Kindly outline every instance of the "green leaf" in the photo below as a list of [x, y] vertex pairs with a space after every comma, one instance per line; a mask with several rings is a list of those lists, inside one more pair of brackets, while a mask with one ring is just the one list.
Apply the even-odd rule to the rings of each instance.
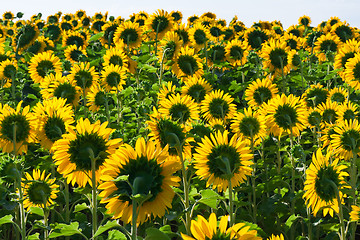
[[53, 232], [49, 235], [49, 238], [54, 238], [62, 236], [71, 236], [77, 234], [81, 234], [81, 229], [79, 229], [79, 223], [77, 222], [73, 222], [69, 225], [65, 224], [59, 224], [55, 227]]
[[210, 189], [205, 189], [207, 190], [202, 190], [200, 191], [201, 197], [202, 198], [198, 201], [210, 207], [216, 209], [217, 207], [218, 198], [219, 199], [221, 198], [219, 194], [214, 191]]
[[40, 240], [39, 235], [41, 234], [37, 233], [34, 233], [36, 234], [33, 234], [27, 237], [26, 239], [29, 240]]
[[124, 182], [128, 181], [129, 177], [129, 175], [121, 175], [119, 176], [115, 179], [111, 181], [118, 182], [122, 182], [126, 181]]
[[89, 209], [89, 207], [85, 204], [87, 203], [81, 203], [83, 204], [78, 204], [75, 206], [74, 213], [77, 212], [84, 211], [82, 210]]
[[98, 40], [98, 38], [99, 40], [102, 36], [103, 38], [104, 32], [100, 32], [90, 37], [89, 42]]
[[108, 236], [107, 240], [127, 240], [126, 236], [121, 232], [118, 230], [112, 230], [108, 232]]
[[0, 226], [7, 223], [13, 223], [13, 216], [11, 215], [7, 215], [1, 218], [0, 219]]
[[170, 240], [170, 239], [166, 234], [162, 232], [158, 229], [154, 228], [149, 228], [147, 229], [146, 230], [146, 235], [145, 240], [151, 240], [155, 239], [160, 240]]
[[96, 232], [93, 237], [97, 237], [98, 236], [104, 232], [110, 229], [115, 227], [120, 226], [115, 220], [113, 221], [109, 221], [104, 225], [100, 226]]
[[44, 217], [44, 212], [42, 208], [36, 207], [30, 207], [30, 211], [29, 211], [30, 213], [38, 215]]
[[292, 214], [287, 220], [285, 223], [286, 232], [287, 231], [288, 231], [299, 216], [297, 216], [294, 214]]
[[167, 235], [172, 238], [174, 237], [178, 237], [176, 236], [178, 235], [171, 230], [171, 226], [169, 225], [164, 225], [166, 226], [162, 226], [159, 230]]

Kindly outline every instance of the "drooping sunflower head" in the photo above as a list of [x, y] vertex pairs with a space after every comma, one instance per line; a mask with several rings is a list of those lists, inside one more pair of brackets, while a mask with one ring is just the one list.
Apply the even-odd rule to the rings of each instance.
[[314, 217], [319, 211], [323, 210], [323, 215], [324, 217], [329, 213], [332, 217], [334, 213], [339, 213], [339, 207], [337, 197], [337, 191], [339, 192], [340, 198], [342, 202], [344, 195], [340, 189], [346, 187], [345, 177], [349, 175], [345, 170], [347, 166], [339, 164], [339, 159], [334, 159], [330, 164], [331, 152], [327, 152], [325, 156], [322, 153], [320, 148], [312, 155], [312, 163], [306, 171], [306, 179], [304, 184], [304, 188], [305, 192], [303, 196], [305, 200], [306, 206], [311, 207]]
[[105, 54], [103, 55], [104, 63], [103, 62], [104, 67], [111, 65], [116, 65], [122, 68], [127, 69], [129, 64], [128, 62], [129, 62], [127, 57], [120, 44], [115, 47], [111, 47], [110, 49], [106, 50]]
[[[182, 40], [180, 39], [179, 35], [174, 32], [167, 32], [162, 40], [160, 40], [160, 46], [161, 46], [160, 50], [158, 54], [159, 59], [163, 59], [162, 61], [166, 62], [167, 61], [171, 61], [176, 58], [180, 51], [180, 49], [183, 44]], [[165, 66], [167, 66], [166, 63]]]
[[104, 34], [100, 39], [101, 43], [107, 48], [112, 45], [114, 44], [114, 37], [115, 32], [119, 26], [119, 23], [116, 21], [112, 22], [108, 22], [104, 25], [102, 26], [102, 30], [104, 33]]
[[347, 160], [351, 158], [360, 151], [360, 127], [359, 123], [356, 119], [352, 120], [338, 121], [337, 125], [333, 128], [335, 133], [331, 135], [331, 146], [334, 152], [334, 154]]
[[48, 52], [43, 52], [36, 55], [31, 58], [29, 66], [29, 70], [30, 76], [35, 83], [40, 83], [44, 81], [44, 78], [50, 74], [61, 74], [62, 72], [62, 68], [60, 58], [50, 51], [46, 51]]
[[349, 94], [347, 90], [341, 87], [334, 87], [329, 91], [329, 95], [328, 97], [329, 101], [336, 102], [339, 104], [342, 104], [347, 102], [347, 98]]
[[225, 46], [222, 45], [224, 44], [215, 44], [211, 46], [208, 51], [208, 64], [209, 66], [213, 66], [215, 64], [219, 64], [224, 63], [226, 59], [226, 55]]
[[237, 66], [241, 66], [246, 63], [248, 54], [249, 53], [248, 48], [248, 43], [245, 41], [240, 41], [237, 39], [231, 40], [233, 41], [228, 42], [225, 48], [226, 54], [226, 60], [230, 62], [232, 66], [237, 67]]
[[[105, 168], [102, 173], [102, 178], [103, 182], [99, 187], [101, 191], [100, 195], [102, 198], [101, 202], [106, 204], [107, 211], [113, 214], [113, 218], [119, 218], [126, 223], [132, 222], [132, 198], [136, 195], [141, 196], [144, 200], [138, 211], [137, 223], [142, 223], [153, 218], [164, 216], [166, 210], [170, 208], [173, 198], [175, 194], [172, 188], [179, 185], [180, 178], [172, 175], [178, 170], [180, 166], [175, 160], [170, 158], [166, 148], [164, 149], [157, 145], [152, 140], [145, 142], [144, 138], [138, 138], [134, 148], [128, 145], [120, 148], [105, 162]], [[122, 176], [128, 176], [126, 181], [118, 181], [117, 179]]]
[[316, 107], [321, 104], [326, 102], [328, 98], [329, 94], [329, 91], [319, 83], [315, 84], [317, 85], [310, 85], [310, 87], [304, 92], [303, 97], [305, 100], [307, 107]]
[[307, 126], [312, 128], [315, 127], [320, 128], [320, 124], [322, 120], [322, 117], [320, 112], [315, 108], [311, 108], [309, 109], [308, 109], [306, 117], [307, 122]]
[[91, 112], [97, 112], [99, 111], [101, 107], [105, 106], [106, 101], [108, 101], [107, 98], [107, 92], [100, 84], [96, 82], [90, 88], [86, 96], [87, 100], [87, 106]]
[[55, 183], [56, 179], [50, 178], [51, 174], [45, 175], [45, 171], [41, 171], [38, 169], [33, 169], [32, 175], [27, 172], [25, 174], [25, 178], [22, 178], [21, 186], [23, 190], [24, 194], [24, 208], [28, 210], [32, 207], [47, 208], [54, 204], [54, 200], [57, 198], [57, 194], [59, 191], [59, 185]]
[[180, 25], [175, 25], [173, 31], [178, 35], [181, 40], [183, 44], [183, 46], [184, 46], [190, 43], [190, 39], [188, 29], [185, 25], [186, 24], [178, 24]]
[[276, 84], [272, 83], [271, 79], [267, 78], [263, 78], [265, 79], [257, 79], [249, 85], [245, 92], [245, 98], [247, 102], [248, 100], [248, 105], [255, 109], [260, 107], [264, 103], [266, 103], [277, 95], [278, 91]]
[[186, 46], [187, 47], [182, 47], [180, 50], [179, 56], [174, 60], [174, 64], [172, 66], [172, 70], [177, 77], [180, 78], [186, 78], [190, 77], [195, 76], [201, 77], [202, 76], [204, 72], [203, 67], [201, 60], [197, 54], [195, 54], [195, 50]]
[[350, 217], [350, 219], [348, 220], [353, 221], [358, 221], [360, 218], [360, 207], [355, 205], [352, 205], [351, 208], [351, 212], [349, 213]]
[[75, 44], [68, 47], [64, 50], [65, 59], [69, 61], [73, 64], [75, 64], [86, 60], [87, 58], [87, 53], [85, 49], [86, 48], [78, 48]]
[[20, 28], [17, 29], [16, 34], [15, 34], [13, 39], [12, 44], [15, 50], [17, 48], [20, 52], [26, 49], [27, 48], [35, 41], [39, 34], [39, 30], [38, 30], [37, 26], [32, 23], [28, 21], [27, 23]]
[[159, 9], [151, 15], [146, 21], [145, 23], [146, 29], [151, 31], [152, 38], [155, 39], [155, 38], [160, 39], [164, 36], [167, 31], [171, 30], [173, 26], [173, 22], [172, 17], [168, 12], [163, 10], [164, 9]]
[[126, 70], [118, 65], [115, 65], [111, 64], [109, 65], [104, 67], [102, 72], [101, 73], [101, 85], [109, 92], [117, 92], [122, 90], [124, 85], [127, 83], [125, 82], [126, 76]]
[[359, 90], [360, 88], [360, 53], [355, 53], [354, 57], [349, 59], [348, 60], [345, 65], [344, 75], [345, 81], [346, 83], [356, 90]]
[[187, 79], [186, 79], [184, 83], [185, 83], [181, 90], [182, 96], [188, 95], [198, 103], [199, 103], [203, 100], [204, 100], [206, 94], [210, 93], [212, 91], [212, 87], [210, 83], [209, 83], [203, 78], [195, 77], [191, 77]]
[[248, 29], [247, 29], [244, 36], [247, 41], [250, 48], [254, 50], [258, 50], [262, 48], [263, 43], [269, 39], [270, 33], [269, 34], [268, 30], [262, 30], [258, 28], [250, 28]]
[[194, 167], [196, 170], [196, 174], [202, 179], [207, 179], [207, 186], [213, 185], [211, 186], [215, 189], [216, 188], [220, 191], [226, 191], [229, 186], [229, 181], [231, 181], [233, 187], [239, 186], [243, 182], [246, 180], [247, 176], [251, 174], [252, 170], [250, 166], [252, 164], [251, 159], [253, 157], [249, 148], [243, 140], [234, 135], [230, 140], [226, 130], [222, 134], [219, 130], [216, 134], [210, 134], [210, 138], [205, 136], [199, 146], [195, 149], [196, 153], [194, 155]]
[[349, 26], [350, 25], [345, 22], [343, 24], [342, 22], [338, 22], [331, 27], [331, 32], [336, 35], [340, 38], [341, 42], [345, 43], [347, 40], [351, 39], [356, 38], [358, 34], [357, 34], [353, 28]]
[[179, 11], [172, 11], [171, 13], [170, 11], [170, 16], [172, 16], [174, 22], [179, 23], [180, 23], [183, 17], [182, 13]]
[[205, 45], [208, 40], [209, 40], [210, 36], [210, 31], [206, 28], [200, 23], [196, 23], [195, 25], [190, 28], [188, 32], [189, 34], [189, 38], [192, 45], [194, 47], [197, 49], [201, 49], [204, 48]]
[[314, 51], [320, 62], [323, 62], [327, 60], [333, 61], [334, 60], [328, 57], [332, 54], [338, 53], [337, 52], [341, 45], [341, 41], [339, 37], [335, 34], [328, 33], [325, 35], [323, 35], [319, 37], [315, 43]]
[[136, 22], [126, 21], [122, 23], [121, 23], [119, 27], [116, 30], [114, 34], [114, 42], [116, 43], [121, 42], [128, 46], [130, 49], [137, 48], [140, 46], [143, 38], [142, 35], [142, 29], [138, 23]]
[[44, 32], [44, 36], [48, 37], [51, 40], [55, 42], [56, 42], [60, 39], [62, 35], [62, 31], [60, 27], [56, 24], [48, 24]]
[[335, 123], [339, 116], [339, 104], [336, 102], [326, 101], [326, 102], [319, 105], [318, 108], [319, 110], [322, 115], [322, 121], [321, 126], [324, 127], [327, 125], [335, 124]]
[[86, 48], [88, 44], [87, 40], [85, 38], [80, 32], [76, 31], [65, 31], [63, 35], [63, 38], [62, 43], [63, 47], [74, 45], [78, 48]]
[[22, 102], [21, 100], [15, 109], [14, 109], [7, 105], [0, 105], [1, 112], [0, 115], [0, 145], [3, 152], [12, 153], [16, 154], [26, 153], [28, 148], [26, 144], [36, 142], [36, 136], [35, 132], [36, 124], [36, 120], [32, 112], [30, 112], [30, 107], [28, 106], [21, 108]]
[[359, 114], [358, 105], [352, 102], [345, 102], [340, 105], [338, 111], [338, 121], [343, 121], [347, 120], [348, 121], [357, 119]]
[[305, 15], [304, 15], [298, 19], [298, 23], [307, 27], [310, 26], [311, 20], [311, 18], [309, 16]]
[[233, 102], [233, 98], [227, 93], [225, 93], [221, 90], [214, 90], [207, 94], [206, 94], [204, 99], [201, 103], [201, 111], [202, 115], [205, 120], [210, 121], [214, 119], [219, 119], [225, 121], [232, 118], [236, 112], [236, 107], [234, 103]]
[[[7, 59], [7, 60], [0, 62], [0, 78], [6, 81], [6, 83], [2, 86], [5, 87], [9, 87], [9, 84], [10, 84], [12, 79], [15, 78], [15, 74], [17, 73], [18, 66], [16, 61]], [[7, 82], [8, 84], [6, 84]]]
[[97, 72], [96, 71], [94, 66], [90, 67], [90, 63], [88, 62], [82, 62], [79, 64], [73, 65], [70, 73], [69, 78], [75, 80], [77, 86], [78, 86], [84, 90], [88, 90], [92, 85], [94, 83], [98, 81], [99, 80], [99, 76]]
[[54, 97], [50, 99], [37, 103], [33, 110], [34, 116], [36, 117], [37, 121], [36, 133], [41, 145], [46, 149], [50, 150], [54, 142], [60, 139], [64, 133], [69, 132], [73, 128], [72, 124], [74, 123], [74, 113], [72, 107], [66, 103], [66, 99]]
[[110, 128], [107, 128], [107, 122], [101, 124], [99, 120], [92, 125], [89, 120], [81, 118], [77, 123], [75, 130], [70, 130], [70, 133], [63, 135], [61, 139], [57, 140], [52, 147], [54, 161], [59, 173], [64, 175], [68, 183], [72, 183], [73, 186], [76, 182], [80, 187], [84, 187], [88, 182], [91, 187], [92, 185], [92, 170], [95, 170], [95, 182], [98, 183], [101, 171], [104, 167], [104, 162], [120, 145], [122, 141], [121, 139], [113, 139], [109, 140], [110, 135], [114, 130]]
[[238, 223], [233, 226], [228, 227], [228, 220], [229, 216], [222, 216], [218, 225], [216, 214], [211, 212], [208, 222], [204, 217], [200, 215], [197, 216], [197, 220], [191, 220], [191, 232], [194, 238], [181, 233], [182, 238], [185, 240], [190, 240], [219, 239], [223, 240], [232, 239], [238, 239], [259, 240], [262, 238], [257, 236], [257, 230], [250, 230], [250, 226], [248, 226], [244, 223]]

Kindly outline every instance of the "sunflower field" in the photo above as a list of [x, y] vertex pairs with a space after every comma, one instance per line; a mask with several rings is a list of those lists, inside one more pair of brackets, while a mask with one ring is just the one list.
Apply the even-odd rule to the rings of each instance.
[[284, 30], [280, 21], [260, 21], [247, 28], [236, 16], [229, 23], [210, 12], [184, 19], [180, 11], [169, 12], [159, 9], [153, 13], [141, 12], [131, 14], [127, 19], [99, 13], [90, 16], [83, 10], [68, 14], [56, 13], [44, 19], [40, 13], [24, 21], [22, 13], [4, 12], [0, 23], [0, 239], [123, 240], [200, 240], [257, 239], [276, 240], [359, 239], [360, 233], [358, 226], [360, 208], [358, 191], [360, 166], [360, 30], [334, 16], [314, 27], [309, 16], [300, 17], [298, 23]]

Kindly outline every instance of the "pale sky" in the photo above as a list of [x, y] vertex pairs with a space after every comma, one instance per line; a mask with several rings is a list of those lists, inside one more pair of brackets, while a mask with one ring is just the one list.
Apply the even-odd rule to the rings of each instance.
[[254, 22], [278, 20], [282, 22], [284, 29], [297, 24], [299, 17], [306, 15], [310, 17], [312, 21], [311, 26], [317, 26], [320, 22], [328, 20], [332, 16], [339, 17], [341, 21], [345, 21], [352, 26], [360, 28], [360, 0], [248, 0], [244, 1], [238, 0], [155, 0], [129, 0], [125, 1], [119, 0], [1, 0], [2, 15], [5, 11], [11, 11], [15, 14], [20, 11], [24, 13], [23, 19], [28, 19], [33, 15], [42, 12], [44, 20], [48, 15], [57, 13], [59, 11], [66, 13], [74, 13], [80, 9], [85, 10], [90, 17], [97, 12], [105, 13], [107, 10], [110, 15], [117, 17], [120, 16], [126, 19], [133, 13], [136, 13], [142, 10], [150, 14], [154, 12], [158, 9], [163, 9], [169, 12], [173, 10], [177, 10], [181, 11], [185, 20], [194, 14], [199, 15], [209, 11], [215, 13], [218, 18], [224, 19], [229, 23], [233, 16], [237, 15], [239, 20], [245, 23], [246, 27], [250, 27]]

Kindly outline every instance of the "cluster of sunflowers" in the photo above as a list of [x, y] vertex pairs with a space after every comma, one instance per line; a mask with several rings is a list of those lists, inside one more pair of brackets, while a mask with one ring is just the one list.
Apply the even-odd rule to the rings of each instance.
[[93, 239], [269, 239], [335, 239], [356, 239], [360, 209], [358, 205], [358, 173], [360, 145], [359, 103], [360, 77], [360, 30], [334, 17], [312, 28], [309, 16], [299, 17], [299, 23], [284, 30], [280, 21], [259, 21], [248, 28], [235, 16], [229, 24], [210, 12], [189, 17], [185, 25], [181, 12], [159, 10], [150, 15], [145, 12], [134, 13], [127, 19], [97, 13], [92, 17], [81, 9], [74, 14], [56, 13], [43, 20], [40, 13], [27, 21], [21, 20], [22, 14], [4, 13], [0, 26], [0, 116], [1, 180], [0, 233], [3, 239], [48, 239], [52, 238]]

